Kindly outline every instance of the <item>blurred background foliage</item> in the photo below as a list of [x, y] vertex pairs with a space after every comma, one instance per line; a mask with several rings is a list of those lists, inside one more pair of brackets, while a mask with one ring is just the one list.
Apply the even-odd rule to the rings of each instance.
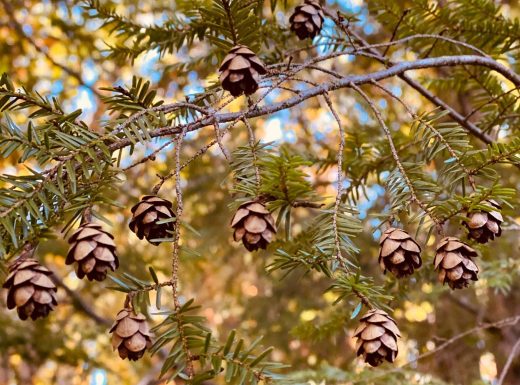
[[[234, 201], [228, 163], [217, 147], [198, 158], [182, 171], [186, 220], [199, 234], [184, 230], [182, 243], [197, 253], [182, 253], [181, 293], [184, 301], [194, 296], [216, 337], [236, 328], [248, 342], [263, 334], [265, 346], [275, 346], [271, 359], [291, 364], [290, 375], [295, 382], [358, 383], [375, 372], [356, 359], [351, 335], [358, 321], [350, 316], [359, 302], [353, 297], [332, 306], [337, 295], [327, 290], [331, 282], [325, 275], [298, 269], [284, 277], [284, 271], [267, 272], [266, 267], [275, 263], [277, 243], [266, 252], [249, 253], [233, 241], [228, 225], [232, 214], [228, 206]], [[145, 78], [157, 92], [156, 100], [181, 101], [203, 91], [217, 80], [216, 70], [223, 53], [208, 41], [181, 42], [183, 10], [189, 9], [190, 0], [103, 0], [99, 2], [0, 0], [0, 73], [8, 73], [16, 86], [58, 98], [67, 112], [82, 109], [81, 119], [99, 133], [111, 117], [102, 97], [111, 93], [100, 89], [131, 84], [134, 76]], [[346, 129], [345, 170], [350, 184], [362, 183], [363, 189], [353, 189], [352, 198], [356, 203], [364, 230], [354, 240], [360, 252], [356, 258], [363, 272], [396, 298], [390, 304], [403, 335], [397, 365], [402, 364], [481, 322], [490, 322], [520, 313], [518, 209], [505, 207], [509, 218], [505, 233], [489, 247], [480, 247], [482, 278], [470, 289], [454, 293], [438, 284], [429, 266], [433, 257], [434, 238], [428, 238], [423, 257], [426, 266], [409, 279], [399, 281], [381, 274], [377, 263], [380, 213], [387, 212], [390, 199], [380, 180], [391, 170], [387, 143], [366, 107], [344, 89], [333, 97]], [[40, 243], [37, 257], [60, 277], [59, 306], [48, 319], [22, 323], [10, 312], [0, 311], [0, 384], [120, 384], [155, 385], [163, 358], [147, 356], [136, 364], [121, 360], [111, 350], [107, 328], [124, 301], [124, 294], [106, 289], [111, 283], [92, 283], [76, 279], [73, 269], [63, 263], [68, 247], [58, 226], [53, 239]], [[253, 120], [257, 138], [301, 155], [306, 163], [302, 166], [317, 195], [326, 203], [334, 202], [335, 160], [338, 139], [335, 121], [322, 100], [312, 99], [301, 105]], [[430, 357], [388, 375], [389, 365], [380, 369], [384, 383], [415, 384], [494, 384], [520, 332], [517, 328], [488, 329], [473, 334]], [[167, 279], [171, 263], [169, 246], [152, 247], [128, 232], [129, 208], [157, 182], [156, 174], [165, 175], [175, 166], [170, 145], [153, 160], [119, 175], [123, 180], [106, 194], [122, 206], [98, 208], [111, 223], [110, 231], [115, 235], [122, 271], [149, 281], [148, 266], [153, 266], [161, 279]], [[387, 41], [404, 9], [413, 9], [401, 28], [399, 37], [411, 33], [443, 33], [451, 25], [447, 14], [444, 21], [419, 19], [422, 1], [392, 1], [328, 0], [326, 5], [358, 18], [355, 27], [372, 42]], [[262, 40], [255, 43], [262, 58], [270, 64], [289, 54], [298, 62], [329, 49], [334, 39], [318, 38], [326, 46], [306, 50], [287, 29], [287, 16], [299, 1], [279, 1], [273, 12], [268, 1], [261, 11], [267, 21], [260, 26]], [[427, 70], [414, 75], [458, 110], [470, 113], [477, 92], [483, 92], [475, 69], [462, 68], [454, 70]], [[486, 9], [476, 1], [459, 2], [467, 5], [450, 14], [452, 18], [466, 18], [469, 28], [458, 26], [458, 37], [492, 53], [494, 42], [485, 39], [495, 31]], [[399, 104], [374, 88], [369, 90], [399, 140], [406, 141], [411, 121]], [[406, 49], [392, 49], [392, 59], [412, 59], [424, 55], [457, 54], [456, 49], [442, 42], [426, 46], [417, 40]], [[344, 56], [326, 64], [342, 74], [366, 73], [381, 67], [376, 61], [361, 57]], [[518, 135], [517, 120], [499, 121], [491, 111], [478, 117], [486, 131], [494, 137]], [[435, 108], [396, 79], [385, 84], [418, 111], [431, 112]], [[184, 145], [183, 159], [189, 159], [199, 148], [213, 139], [214, 133], [209, 129], [190, 134]], [[519, 189], [520, 175], [511, 165], [495, 166], [501, 186]], [[292, 209], [293, 236], [316, 216], [311, 208]], [[247, 130], [241, 125], [223, 140], [230, 151], [247, 144]], [[520, 13], [520, 7], [515, 1], [501, 1], [496, 19], [514, 20]], [[151, 141], [123, 159], [122, 168], [154, 150], [164, 141]], [[27, 174], [15, 156], [0, 160], [2, 174]], [[106, 9], [124, 16], [126, 25], [135, 23], [134, 34], [128, 35]], [[520, 364], [517, 358], [505, 383], [519, 384]], [[496, 33], [497, 39], [519, 41], [518, 20], [505, 36]], [[174, 200], [173, 182], [167, 180], [161, 194]], [[17, 125], [24, 126], [29, 118], [22, 112], [10, 115]], [[428, 169], [432, 175], [442, 169], [442, 159], [429, 162]], [[268, 100], [274, 102], [287, 96], [282, 90], [271, 93]], [[228, 108], [238, 112], [246, 103], [238, 98]], [[371, 162], [380, 164], [375, 175], [362, 168]], [[448, 228], [452, 233], [464, 231], [454, 222]], [[163, 308], [171, 307], [170, 296], [163, 295]], [[410, 159], [423, 150], [415, 146], [408, 154]], [[510, 65], [518, 70], [518, 60], [511, 54]], [[475, 148], [482, 148], [480, 141], [469, 137]], [[312, 81], [320, 83], [322, 74], [314, 73]], [[428, 237], [419, 230], [418, 240], [423, 243]], [[151, 320], [159, 321], [151, 305]], [[323, 35], [335, 33], [330, 24]], [[416, 224], [407, 228], [413, 235]], [[428, 2], [443, 5], [449, 1]]]

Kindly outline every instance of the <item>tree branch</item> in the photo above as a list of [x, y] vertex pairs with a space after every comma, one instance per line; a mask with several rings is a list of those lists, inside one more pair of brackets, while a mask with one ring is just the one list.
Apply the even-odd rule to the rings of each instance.
[[97, 314], [95, 310], [75, 291], [69, 288], [61, 279], [57, 274], [53, 273], [50, 277], [55, 284], [63, 289], [67, 294], [71, 298], [73, 306], [77, 309], [81, 311], [97, 323], [108, 326], [112, 325], [112, 321]]
[[399, 171], [405, 181], [410, 193], [411, 198], [410, 203], [416, 203], [435, 224], [439, 232], [442, 233], [442, 225], [440, 220], [429, 211], [427, 205], [419, 199], [414, 186], [409, 178], [396, 150], [390, 131], [384, 121], [379, 110], [376, 107], [373, 101], [357, 86], [353, 85], [352, 87], [367, 103], [369, 105], [386, 136], [389, 143], [392, 155]]
[[[384, 70], [362, 75], [348, 75], [336, 80], [324, 83], [301, 92], [297, 95], [280, 102], [264, 106], [259, 108], [255, 105], [247, 110], [233, 113], [222, 113], [216, 114], [219, 122], [223, 123], [242, 119], [242, 117], [251, 118], [267, 115], [295, 106], [306, 100], [328, 92], [351, 87], [353, 85], [360, 85], [404, 74], [408, 71], [420, 69], [464, 65], [462, 64], [481, 66], [495, 70], [507, 78], [516, 85], [520, 87], [520, 76], [506, 67], [490, 58], [472, 55], [460, 55], [456, 56], [445, 56], [398, 63]], [[187, 125], [187, 133], [213, 124], [214, 117], [210, 116], [205, 117], [186, 125], [180, 125], [172, 127], [164, 127], [153, 130], [149, 133], [151, 137], [158, 137], [177, 134]], [[127, 137], [113, 143], [108, 147], [113, 151], [126, 147], [133, 143]], [[484, 135], [488, 138], [483, 141], [487, 143], [493, 143], [492, 139], [477, 129], [480, 136]], [[160, 111], [168, 110], [168, 105], [162, 105]], [[133, 115], [127, 121], [134, 121], [138, 118]], [[140, 112], [138, 116], [142, 116], [147, 112]], [[145, 111], [155, 111], [150, 109]], [[459, 123], [467, 128], [463, 123]], [[447, 110], [452, 108], [448, 106]], [[459, 115], [464, 122], [463, 117]]]
[[[448, 112], [452, 119], [458, 123], [476, 137], [485, 143], [489, 144], [495, 141], [489, 135], [480, 130], [481, 129], [468, 120], [461, 114], [441, 99], [435, 95], [415, 80], [411, 79], [407, 74], [403, 73], [398, 75], [398, 76], [432, 103]], [[377, 60], [386, 65], [393, 66], [394, 64], [385, 58], [375, 49], [372, 48], [368, 51], [375, 56]], [[360, 35], [353, 31], [349, 32], [360, 42], [362, 46], [370, 46]]]
[[501, 385], [503, 384], [513, 360], [516, 356], [518, 352], [520, 349], [520, 337], [516, 342], [511, 351], [501, 373], [498, 381], [496, 385]]

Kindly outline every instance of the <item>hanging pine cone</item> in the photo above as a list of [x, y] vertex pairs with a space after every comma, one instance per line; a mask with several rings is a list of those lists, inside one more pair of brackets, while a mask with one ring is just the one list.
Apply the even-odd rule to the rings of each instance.
[[151, 244], [156, 245], [160, 244], [160, 241], [151, 241], [155, 239], [170, 238], [175, 228], [174, 221], [170, 221], [165, 223], [156, 223], [176, 217], [172, 209], [172, 203], [155, 195], [149, 195], [143, 197], [139, 203], [132, 207], [131, 211], [133, 215], [129, 225], [130, 229], [141, 239], [146, 238]]
[[135, 361], [141, 358], [146, 350], [150, 348], [152, 344], [151, 339], [151, 334], [145, 317], [141, 314], [137, 314], [130, 308], [125, 308], [118, 313], [115, 321], [110, 330], [112, 334], [112, 342], [113, 350], [117, 349], [120, 357], [124, 359], [128, 358], [130, 360]]
[[486, 243], [490, 240], [494, 240], [495, 237], [500, 237], [502, 231], [500, 226], [503, 221], [503, 218], [500, 212], [501, 207], [495, 200], [487, 200], [485, 205], [493, 209], [487, 212], [485, 211], [481, 211], [470, 213], [468, 216], [469, 221], [464, 223], [469, 231], [469, 237], [480, 243]]
[[291, 16], [289, 20], [291, 24], [291, 31], [295, 32], [299, 39], [302, 40], [308, 38], [313, 39], [321, 30], [324, 20], [324, 15], [323, 10], [318, 0], [305, 0], [303, 5], [297, 6], [294, 12]]
[[434, 261], [434, 266], [438, 273], [438, 280], [444, 284], [447, 282], [451, 289], [461, 289], [468, 286], [470, 280], [477, 281], [479, 270], [477, 265], [470, 259], [477, 256], [477, 252], [466, 244], [454, 237], [445, 237], [437, 246], [437, 252]]
[[52, 273], [48, 269], [32, 258], [19, 258], [9, 267], [9, 274], [3, 286], [8, 289], [7, 302], [8, 309], [12, 309], [16, 307], [18, 315], [21, 320], [25, 320], [29, 317], [33, 320], [42, 317], [46, 317], [57, 305], [56, 293], [57, 289], [55, 285], [49, 277]]
[[116, 246], [113, 240], [113, 236], [107, 232], [102, 230], [101, 226], [97, 224], [88, 222], [81, 225], [71, 236], [68, 241], [71, 245], [66, 260], [66, 264], [70, 265], [76, 262], [76, 275], [81, 279], [86, 276], [90, 281], [94, 280], [101, 281], [105, 279], [109, 269], [113, 271], [118, 268], [119, 263], [115, 248]]
[[388, 270], [392, 272], [397, 278], [413, 274], [414, 270], [419, 268], [423, 263], [420, 256], [421, 248], [406, 231], [392, 227], [385, 230], [380, 239], [380, 244], [379, 263], [381, 268], [384, 273]]
[[261, 75], [267, 72], [263, 63], [247, 46], [241, 45], [237, 45], [230, 50], [228, 54], [224, 59], [219, 69], [220, 73], [220, 81], [224, 90], [228, 91], [235, 97], [244, 93], [247, 95], [253, 94], [258, 89], [258, 85]]
[[275, 221], [270, 213], [263, 204], [256, 201], [250, 201], [240, 205], [232, 220], [231, 226], [234, 230], [234, 240], [238, 242], [241, 240], [248, 251], [253, 251], [259, 249], [266, 249], [267, 245], [272, 241], [273, 237], [276, 233]]
[[398, 353], [397, 338], [401, 336], [398, 328], [394, 319], [389, 316], [386, 312], [378, 309], [374, 309], [367, 312], [360, 320], [360, 324], [354, 333], [354, 337], [357, 337], [356, 348], [356, 356], [363, 355], [364, 361], [374, 367], [380, 365], [384, 360], [393, 363]]

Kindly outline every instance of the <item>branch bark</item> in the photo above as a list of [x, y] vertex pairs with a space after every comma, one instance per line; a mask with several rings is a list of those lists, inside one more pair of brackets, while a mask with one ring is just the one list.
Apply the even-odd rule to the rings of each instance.
[[[488, 68], [497, 71], [520, 88], [520, 76], [508, 68], [490, 58], [473, 55], [460, 55], [456, 56], [445, 56], [398, 63], [384, 70], [362, 75], [348, 75], [336, 80], [330, 81], [308, 89], [295, 96], [280, 102], [258, 108], [249, 108], [245, 113], [241, 111], [233, 113], [220, 113], [213, 116], [208, 116], [186, 125], [159, 128], [150, 132], [150, 137], [159, 137], [177, 134], [186, 126], [188, 133], [213, 124], [215, 117], [221, 124], [243, 118], [252, 118], [271, 114], [297, 105], [306, 100], [328, 92], [351, 87], [355, 85], [361, 85], [397, 76], [405, 76], [405, 81], [409, 80], [420, 88], [422, 93], [428, 94], [436, 100], [438, 106], [441, 101], [427, 90], [413, 80], [406, 77], [406, 72], [419, 69], [464, 65], [474, 65]], [[475, 127], [469, 129], [463, 116], [457, 113], [462, 122], [454, 119], [486, 143], [493, 143], [492, 138]], [[113, 151], [129, 146], [133, 143], [129, 139], [125, 138], [111, 144], [109, 148]], [[452, 115], [455, 111], [450, 107], [446, 105], [446, 110]], [[162, 105], [161, 110], [167, 109], [167, 105]], [[142, 111], [138, 115], [143, 116]]]
[[[452, 119], [458, 123], [473, 135], [488, 145], [494, 141], [492, 137], [480, 130], [481, 129], [465, 118], [465, 117], [427, 89], [418, 82], [407, 75], [407, 74], [403, 73], [397, 76], [404, 81], [418, 92], [424, 97], [436, 106], [440, 107], [448, 112]], [[375, 48], [370, 48], [368, 51], [379, 61], [384, 64], [391, 66], [395, 64], [383, 57]], [[353, 31], [349, 32], [358, 40], [362, 47], [367, 47], [369, 45], [360, 35]]]

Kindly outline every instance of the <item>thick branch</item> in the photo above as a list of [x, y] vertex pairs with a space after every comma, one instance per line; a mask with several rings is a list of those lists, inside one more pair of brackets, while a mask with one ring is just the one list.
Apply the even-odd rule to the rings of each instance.
[[[409, 77], [406, 73], [397, 75], [403, 80], [422, 95], [433, 104], [447, 111], [453, 120], [457, 122], [469, 132], [484, 142], [488, 144], [494, 141], [490, 136], [482, 131], [474, 124], [468, 120], [462, 115], [441, 99], [432, 93], [418, 82]], [[370, 48], [369, 51], [380, 62], [390, 66], [395, 64], [383, 57], [375, 48]], [[359, 35], [353, 31], [349, 32], [361, 43], [362, 47], [366, 47], [370, 45]]]
[[[306, 100], [331, 91], [351, 87], [351, 85], [359, 85], [390, 78], [394, 76], [400, 76], [411, 70], [449, 66], [470, 65], [483, 66], [497, 71], [517, 86], [520, 86], [520, 76], [501, 64], [489, 58], [473, 55], [461, 55], [457, 56], [446, 56], [399, 63], [384, 70], [362, 75], [349, 75], [337, 80], [324, 83], [301, 92], [300, 94], [280, 102], [258, 108], [250, 108], [245, 112], [225, 113], [215, 114], [220, 123], [232, 122], [243, 117], [252, 118], [267, 115], [295, 106]], [[150, 132], [150, 137], [160, 137], [179, 133], [186, 126], [181, 125], [173, 127], [163, 127]], [[208, 116], [187, 125], [187, 133], [213, 124], [214, 116]], [[129, 139], [125, 138], [111, 144], [109, 148], [113, 151], [129, 146], [133, 143]], [[476, 128], [478, 132], [472, 132], [487, 143], [494, 142], [491, 138]], [[467, 129], [466, 125], [454, 119]], [[464, 122], [464, 116], [458, 115]], [[451, 107], [447, 106], [450, 110], [446, 109], [451, 113]], [[160, 106], [164, 109], [168, 106]]]

